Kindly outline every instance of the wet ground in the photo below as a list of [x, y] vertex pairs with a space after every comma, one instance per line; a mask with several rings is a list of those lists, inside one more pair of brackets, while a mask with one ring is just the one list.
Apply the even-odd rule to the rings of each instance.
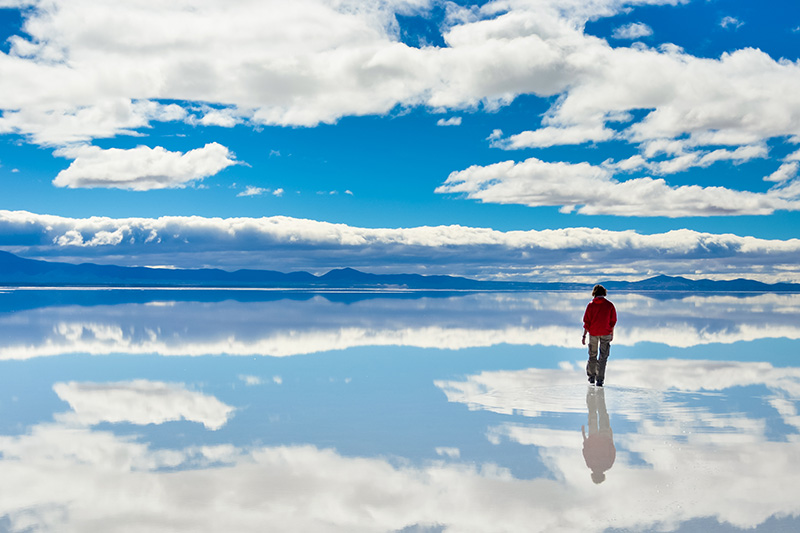
[[265, 291], [84, 291], [0, 290], [0, 531], [451, 531], [455, 532], [800, 531], [800, 428], [799, 295], [610, 294], [620, 316], [603, 389], [589, 385], [584, 374], [585, 348], [580, 345], [582, 312], [590, 297], [573, 293], [411, 294], [320, 294]]

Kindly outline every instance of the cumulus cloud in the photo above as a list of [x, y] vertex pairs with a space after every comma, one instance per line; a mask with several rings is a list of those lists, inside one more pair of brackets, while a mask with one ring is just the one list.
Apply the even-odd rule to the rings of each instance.
[[[582, 32], [587, 20], [616, 15], [626, 4], [613, 0], [582, 2], [508, 0], [488, 2], [473, 9], [451, 5], [440, 35], [446, 46], [409, 47], [401, 42], [396, 14], [425, 13], [433, 4], [427, 0], [397, 0], [375, 3], [311, 0], [253, 2], [204, 2], [190, 10], [169, 2], [155, 7], [128, 0], [101, 7], [87, 0], [57, 0], [45, 3], [32, 0], [22, 34], [11, 37], [9, 53], [0, 54], [2, 109], [0, 132], [17, 132], [45, 145], [81, 141], [140, 130], [155, 120], [183, 120], [199, 124], [229, 126], [240, 122], [309, 126], [353, 115], [384, 114], [399, 106], [425, 106], [438, 110], [502, 106], [524, 93], [545, 97], [560, 96], [550, 109], [551, 127], [596, 127], [632, 109], [650, 110], [643, 119], [629, 124], [622, 134], [631, 141], [688, 136], [698, 144], [723, 135], [732, 144], [753, 143], [776, 137], [796, 135], [800, 100], [796, 93], [800, 69], [796, 63], [775, 60], [757, 49], [742, 49], [714, 58], [697, 58], [675, 47], [612, 47], [605, 41]], [[620, 37], [644, 36], [649, 28], [639, 22], [617, 29]], [[638, 0], [629, 4], [675, 4], [674, 0]]]
[[246, 375], [240, 375], [239, 378], [241, 380], [248, 386], [254, 386], [261, 385], [264, 383], [263, 379], [258, 376]]
[[781, 183], [796, 179], [800, 165], [797, 161], [792, 161], [783, 164], [774, 172], [768, 176], [764, 177], [765, 181]]
[[[39, 144], [57, 144], [113, 136], [147, 126], [150, 121], [180, 119], [203, 125], [231, 126], [242, 121], [283, 125], [309, 125], [334, 121], [341, 116], [384, 113], [402, 101], [415, 101], [424, 84], [413, 81], [416, 51], [398, 44], [395, 14], [424, 8], [426, 1], [398, 0], [376, 4], [300, 0], [288, 4], [280, 1], [231, 3], [209, 1], [185, 10], [181, 5], [145, 6], [131, 0], [100, 8], [86, 1], [45, 3], [35, 2], [25, 12], [24, 34], [12, 36], [10, 53], [0, 55], [0, 66], [5, 73], [0, 82], [0, 91], [4, 95], [0, 131], [23, 133]], [[182, 102], [171, 116], [158, 112], [160, 99]], [[183, 104], [187, 101], [216, 104], [213, 108]], [[407, 59], [412, 60], [405, 69], [399, 65]]]
[[527, 131], [512, 135], [507, 138], [502, 138], [502, 133], [498, 129], [490, 138], [492, 146], [506, 150], [549, 147], [559, 145], [569, 145], [582, 144], [588, 142], [599, 142], [611, 140], [615, 137], [615, 132], [601, 124], [587, 125], [556, 127], [549, 126], [533, 131]]
[[[800, 65], [753, 48], [730, 51], [717, 58], [695, 57], [674, 44], [615, 46], [583, 31], [586, 21], [612, 16], [633, 5], [676, 4], [674, 0], [597, 1], [497, 0], [469, 8], [450, 5], [441, 29], [442, 46], [411, 47], [401, 42], [397, 14], [427, 14], [434, 4], [428, 0], [395, 0], [373, 3], [322, 0], [218, 2], [208, 0], [188, 10], [170, 2], [155, 7], [131, 0], [100, 6], [87, 0], [29, 1], [23, 31], [9, 39], [9, 53], [0, 53], [0, 133], [19, 133], [38, 145], [61, 146], [124, 134], [142, 134], [152, 122], [180, 120], [200, 126], [268, 125], [305, 126], [336, 122], [340, 117], [385, 114], [396, 108], [425, 107], [438, 113], [480, 109], [494, 110], [525, 94], [548, 98], [552, 103], [539, 124], [504, 138], [498, 129], [490, 138], [494, 146], [509, 150], [616, 141], [628, 142], [639, 154], [616, 164], [620, 170], [639, 168], [660, 176], [726, 161], [738, 163], [767, 155], [767, 141], [800, 139]], [[54, 183], [68, 187], [117, 187], [137, 190], [184, 186], [220, 171], [232, 163], [232, 155], [214, 142], [199, 151], [207, 157], [181, 170], [155, 162], [187, 158], [197, 150], [168, 157], [162, 149], [111, 150], [65, 148], [61, 155], [81, 151]], [[618, 193], [633, 191], [617, 213], [610, 206], [594, 206], [584, 198], [546, 198], [548, 191], [537, 191], [542, 199], [516, 198], [516, 204], [582, 206], [577, 212], [635, 216], [660, 210], [641, 193], [645, 190], [667, 194], [672, 208], [667, 216], [768, 213], [795, 207], [795, 188], [787, 186], [762, 194], [716, 187], [675, 187], [662, 180], [642, 178], [604, 184]], [[653, 33], [644, 23], [632, 23], [615, 29], [614, 39], [637, 39]], [[652, 149], [672, 142], [681, 148], [664, 160]], [[725, 16], [720, 25], [730, 28], [741, 26], [740, 20]], [[459, 125], [460, 116], [440, 119], [438, 125]], [[147, 164], [132, 169], [133, 155], [143, 157]]]
[[737, 29], [745, 23], [735, 17], [731, 16], [724, 16], [720, 22], [720, 26], [724, 28], [730, 28]]
[[[366, 228], [279, 216], [259, 218], [212, 218], [198, 217], [121, 218], [95, 217], [82, 219], [0, 210], [0, 247], [27, 257], [80, 262], [88, 260], [126, 265], [169, 265], [185, 268], [207, 267], [321, 271], [347, 266], [377, 272], [443, 273], [495, 279], [590, 280], [602, 277], [656, 273], [683, 275], [694, 270], [708, 277], [797, 280], [800, 257], [800, 239], [771, 240], [728, 234], [711, 234], [684, 229], [655, 234], [587, 228], [569, 228], [554, 230], [504, 231], [454, 225], [405, 228]], [[607, 171], [584, 164], [578, 168], [578, 176], [592, 186], [607, 179]], [[571, 176], [576, 170], [567, 166], [553, 169], [545, 166], [546, 172]], [[486, 171], [477, 169], [468, 183], [481, 183]], [[664, 193], [664, 186], [655, 182], [653, 193]], [[566, 187], [565, 193], [577, 199], [580, 193]], [[522, 167], [523, 182], [529, 168]]]
[[439, 119], [437, 122], [437, 126], [460, 126], [462, 122], [462, 118], [457, 116], [446, 119]]
[[191, 121], [196, 121], [196, 123], [205, 126], [217, 126], [229, 128], [241, 123], [241, 118], [235, 109], [211, 109], [203, 108], [202, 115], [198, 120], [193, 114]]
[[631, 23], [617, 28], [612, 32], [612, 37], [616, 39], [634, 40], [643, 37], [651, 36], [653, 33], [652, 29], [647, 25], [643, 23]]
[[216, 174], [236, 162], [229, 149], [217, 143], [210, 143], [201, 148], [195, 149], [185, 153], [168, 151], [161, 147], [152, 148], [141, 146], [127, 150], [111, 148], [105, 150], [95, 146], [83, 145], [66, 147], [58, 150], [56, 154], [73, 160], [69, 167], [59, 173], [53, 182], [57, 187], [78, 188], [89, 188], [106, 187], [142, 191], [146, 190], [184, 187], [188, 184]]
[[[533, 207], [544, 206], [559, 206], [562, 211], [591, 215], [650, 216], [676, 217], [724, 215], [764, 215], [783, 210], [790, 211], [800, 210], [800, 190], [780, 184], [763, 193], [734, 190], [723, 187], [671, 186], [664, 180], [647, 177], [618, 181], [610, 169], [585, 163], [547, 162], [532, 157], [521, 162], [508, 161], [485, 166], [473, 166], [465, 170], [452, 173], [436, 192], [446, 194], [462, 194], [485, 203], [520, 204]], [[692, 161], [671, 160], [672, 165], [688, 166], [707, 166], [718, 160], [748, 159], [763, 152], [762, 147], [748, 148], [737, 151], [717, 150]]]
[[269, 192], [269, 189], [262, 188], [254, 186], [246, 186], [245, 190], [237, 194], [237, 197], [243, 197], [260, 196], [264, 194]]

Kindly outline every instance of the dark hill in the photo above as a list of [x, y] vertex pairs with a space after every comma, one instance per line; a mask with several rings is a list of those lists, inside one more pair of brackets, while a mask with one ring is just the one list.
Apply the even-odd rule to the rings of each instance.
[[[0, 250], [0, 286], [92, 287], [112, 287], [280, 288], [289, 289], [385, 289], [436, 290], [563, 290], [590, 291], [592, 285], [576, 283], [548, 283], [481, 281], [461, 277], [437, 275], [427, 276], [416, 274], [371, 274], [348, 268], [334, 269], [319, 277], [307, 272], [282, 273], [277, 271], [245, 269], [231, 272], [218, 269], [165, 269], [91, 264], [73, 264], [26, 259]], [[745, 279], [726, 281], [698, 280], [660, 275], [655, 277], [634, 282], [610, 281], [603, 283], [610, 291], [691, 292], [800, 292], [800, 284], [781, 283], [772, 285]]]

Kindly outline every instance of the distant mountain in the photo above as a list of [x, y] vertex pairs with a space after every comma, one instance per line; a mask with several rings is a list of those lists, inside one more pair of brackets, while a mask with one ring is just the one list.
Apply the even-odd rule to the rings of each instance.
[[[553, 283], [482, 281], [452, 276], [426, 276], [415, 274], [369, 274], [350, 268], [335, 269], [321, 276], [303, 272], [285, 273], [267, 270], [239, 270], [231, 272], [218, 269], [166, 269], [90, 264], [73, 264], [25, 259], [0, 250], [0, 286], [93, 287], [155, 287], [324, 289], [398, 289], [421, 290], [566, 290], [590, 291], [592, 285], [577, 283]], [[662, 275], [636, 282], [608, 281], [603, 283], [609, 291], [769, 292], [800, 292], [800, 284], [768, 284], [746, 279], [727, 281], [697, 280]]]
[[0, 286], [14, 286], [143, 287], [256, 288], [313, 289], [355, 289], [388, 288], [423, 290], [516, 290], [533, 288], [533, 284], [510, 282], [481, 281], [449, 276], [425, 276], [413, 274], [383, 275], [364, 273], [351, 268], [335, 269], [319, 277], [307, 272], [285, 273], [267, 270], [239, 270], [231, 272], [218, 269], [163, 269], [143, 267], [127, 267], [86, 263], [76, 265], [72, 264], [25, 259], [0, 250]]
[[768, 284], [752, 280], [742, 279], [720, 281], [703, 279], [699, 280], [692, 280], [682, 277], [673, 277], [661, 275], [655, 277], [635, 282], [617, 281], [609, 281], [603, 284], [608, 290], [643, 291], [679, 291], [702, 292], [800, 292], [800, 284], [783, 283], [773, 284]]

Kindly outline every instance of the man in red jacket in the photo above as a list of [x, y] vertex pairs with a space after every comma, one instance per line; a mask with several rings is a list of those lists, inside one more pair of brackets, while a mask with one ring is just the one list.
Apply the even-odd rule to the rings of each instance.
[[589, 357], [586, 368], [589, 382], [594, 383], [598, 386], [603, 386], [605, 375], [605, 369], [610, 350], [610, 343], [613, 338], [613, 333], [617, 320], [616, 310], [613, 304], [606, 299], [607, 291], [602, 285], [596, 285], [592, 292], [593, 300], [588, 304], [583, 318], [584, 330], [582, 344], [586, 345], [586, 334], [589, 333]]

